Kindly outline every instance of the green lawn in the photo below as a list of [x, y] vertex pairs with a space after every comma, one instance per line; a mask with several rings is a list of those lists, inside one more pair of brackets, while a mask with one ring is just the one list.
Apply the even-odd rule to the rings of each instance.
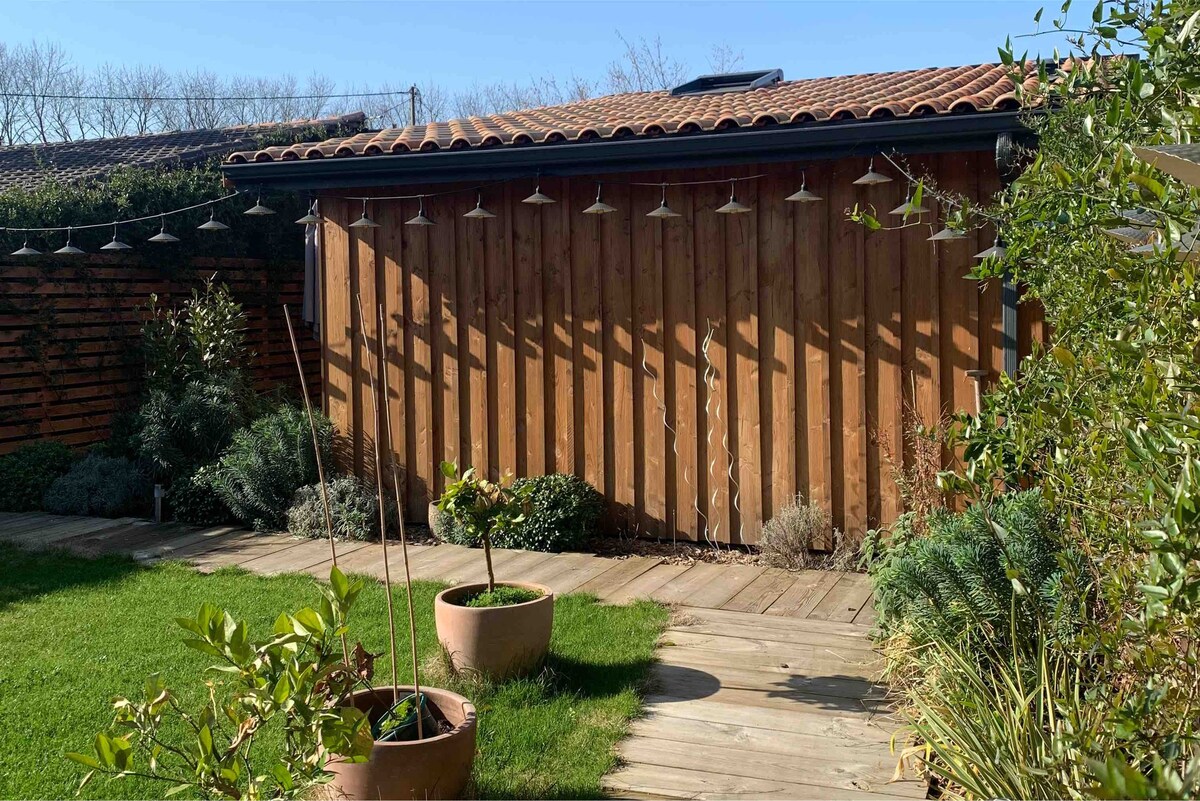
[[[183, 646], [174, 617], [194, 614], [203, 601], [213, 602], [249, 622], [252, 637], [265, 635], [277, 614], [316, 604], [319, 594], [314, 579], [304, 575], [263, 578], [235, 569], [204, 575], [177, 563], [144, 568], [122, 558], [87, 560], [59, 553], [30, 553], [0, 544], [0, 768], [0, 798], [61, 798], [73, 796], [83, 769], [63, 758], [64, 751], [90, 751], [90, 736], [109, 724], [111, 696], [137, 693], [146, 674], [160, 672], [184, 698], [198, 698], [198, 680], [212, 659]], [[655, 641], [666, 621], [666, 610], [648, 602], [624, 608], [601, 606], [583, 595], [558, 598], [551, 658], [545, 675], [490, 688], [457, 688], [473, 700], [479, 712], [479, 749], [475, 771], [476, 794], [485, 798], [597, 798], [602, 775], [612, 766], [615, 745], [639, 707], [638, 691], [652, 662]], [[352, 635], [373, 652], [385, 653], [387, 624], [382, 586], [370, 580], [351, 619]], [[83, 790], [83, 798], [157, 798], [169, 787], [150, 780], [96, 780]], [[431, 608], [438, 584], [418, 582], [415, 586], [421, 660], [432, 660], [438, 654]], [[389, 672], [384, 658], [376, 664], [381, 677]], [[398, 649], [403, 658], [409, 651], [405, 638]], [[411, 675], [407, 660], [400, 675]]]

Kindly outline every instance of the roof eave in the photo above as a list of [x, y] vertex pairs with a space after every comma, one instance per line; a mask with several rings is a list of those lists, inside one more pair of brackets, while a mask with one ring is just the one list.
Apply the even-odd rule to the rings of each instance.
[[511, 179], [539, 172], [556, 175], [590, 174], [688, 168], [780, 161], [809, 160], [871, 155], [883, 151], [905, 153], [952, 152], [992, 149], [998, 134], [1024, 130], [1023, 112], [1012, 111], [870, 121], [829, 122], [816, 125], [777, 126], [718, 132], [567, 144], [518, 146], [395, 155], [351, 156], [313, 160], [278, 161], [221, 165], [225, 176], [237, 186], [277, 190], [314, 190], [351, 187]]

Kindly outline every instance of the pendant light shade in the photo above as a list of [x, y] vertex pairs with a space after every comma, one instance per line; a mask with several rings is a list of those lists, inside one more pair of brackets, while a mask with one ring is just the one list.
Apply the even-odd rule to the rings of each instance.
[[404, 225], [423, 226], [431, 226], [436, 223], [424, 214], [424, 195], [419, 200], [419, 207], [417, 215], [406, 221]]
[[252, 207], [244, 212], [244, 214], [254, 216], [263, 216], [276, 214], [274, 210], [267, 207], [261, 203], [261, 194], [256, 200], [256, 204]]
[[999, 237], [997, 236], [992, 246], [976, 254], [974, 258], [980, 260], [992, 258], [999, 259], [1003, 259], [1007, 253], [1007, 249], [1002, 243]]
[[583, 210], [583, 214], [606, 214], [616, 212], [615, 208], [605, 203], [601, 199], [601, 185], [597, 182], [597, 192], [595, 202], [587, 208]]
[[315, 199], [311, 204], [307, 213], [303, 216], [295, 221], [296, 224], [304, 226], [318, 224], [323, 220], [317, 213], [317, 207]]
[[735, 180], [731, 180], [731, 193], [729, 201], [722, 206], [716, 209], [716, 213], [727, 214], [736, 214], [747, 213], [751, 211], [751, 207], [741, 203], [736, 199], [735, 190]]
[[32, 256], [41, 255], [41, 252], [28, 246], [28, 242], [26, 237], [21, 248], [11, 254], [13, 256]]
[[794, 202], [806, 203], [819, 201], [823, 198], [806, 189], [806, 173], [802, 171], [802, 184], [800, 189], [796, 192], [786, 197], [785, 201]]
[[1109, 229], [1103, 229], [1103, 233], [1122, 242], [1133, 245], [1142, 245], [1151, 241], [1156, 235], [1156, 231], [1151, 228], [1128, 226], [1122, 226]]
[[891, 215], [902, 216], [906, 217], [928, 213], [929, 209], [921, 205], [915, 204], [909, 195], [904, 202], [889, 212]]
[[66, 244], [61, 248], [53, 252], [57, 255], [82, 255], [86, 252], [74, 246], [72, 242], [72, 229], [68, 228], [68, 235]]
[[102, 246], [99, 250], [106, 251], [119, 251], [132, 250], [131, 246], [119, 240], [117, 236], [117, 226], [113, 225], [113, 236], [112, 241]]
[[496, 218], [495, 214], [483, 208], [482, 205], [481, 193], [477, 193], [477, 204], [475, 208], [465, 213], [463, 216], [470, 219], [487, 219]]
[[935, 242], [944, 241], [953, 241], [966, 239], [967, 237], [964, 231], [947, 226], [931, 236], [926, 240]]
[[854, 185], [865, 186], [870, 186], [877, 185], [894, 181], [891, 177], [875, 171], [873, 167], [873, 157], [869, 162], [868, 171], [862, 176], [853, 182]]
[[535, 205], [544, 205], [557, 202], [540, 191], [540, 177], [535, 187], [535, 192], [521, 201], [524, 203]]
[[159, 233], [149, 238], [149, 242], [164, 243], [175, 243], [180, 241], [178, 238], [165, 231], [165, 215], [160, 215], [161, 224]]
[[681, 217], [681, 214], [670, 209], [666, 202], [665, 192], [666, 190], [666, 184], [662, 184], [662, 195], [660, 207], [648, 213], [646, 216], [660, 219]]
[[372, 220], [367, 214], [367, 199], [362, 199], [362, 210], [360, 218], [348, 226], [352, 228], [377, 228], [381, 226]]
[[199, 230], [210, 231], [219, 231], [228, 230], [229, 226], [219, 221], [215, 221], [215, 207], [210, 210], [210, 220], [205, 222], [196, 228]]

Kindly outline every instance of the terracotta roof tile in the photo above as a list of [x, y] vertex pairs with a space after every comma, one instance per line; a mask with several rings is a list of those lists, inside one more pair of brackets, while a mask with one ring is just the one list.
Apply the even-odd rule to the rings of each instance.
[[[841, 120], [887, 119], [974, 112], [1009, 111], [1018, 107], [1011, 68], [994, 64], [975, 65], [785, 81], [750, 91], [674, 96], [665, 91], [619, 94], [559, 105], [360, 134], [349, 139], [290, 149], [282, 155], [274, 148], [233, 153], [226, 159], [230, 164], [285, 158], [320, 158], [330, 156], [331, 144], [337, 155], [366, 156], [451, 149], [581, 142], [637, 136], [673, 136], [778, 124], [810, 124]], [[1036, 64], [1027, 64], [1022, 76], [1027, 89], [1036, 85]]]
[[360, 112], [341, 116], [273, 123], [84, 140], [57, 143], [0, 147], [0, 190], [11, 187], [33, 188], [49, 180], [71, 182], [100, 177], [120, 166], [146, 166], [192, 164], [213, 157], [224, 157], [234, 151], [246, 152], [249, 160], [264, 161], [309, 159], [333, 154], [324, 152], [327, 143], [312, 142], [286, 147], [273, 147], [260, 151], [244, 151], [260, 142], [262, 136], [279, 132], [302, 133], [311, 128], [319, 129], [316, 135], [326, 135], [344, 127], [362, 128], [366, 116]]

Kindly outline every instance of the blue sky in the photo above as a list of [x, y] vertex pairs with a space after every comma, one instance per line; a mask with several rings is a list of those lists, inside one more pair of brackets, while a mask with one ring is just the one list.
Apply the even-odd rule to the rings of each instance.
[[[221, 74], [266, 75], [289, 72], [302, 77], [316, 70], [347, 86], [434, 81], [452, 90], [499, 80], [516, 82], [551, 73], [598, 78], [620, 50], [617, 30], [629, 39], [659, 36], [670, 55], [703, 73], [711, 45], [723, 43], [744, 54], [745, 68], [781, 67], [790, 78], [994, 61], [1005, 36], [1032, 32], [1034, 12], [1045, 4], [1047, 22], [1057, 11], [1057, 2], [899, 2], [622, 2], [446, 2], [397, 3], [327, 2], [6, 2], [0, 39], [11, 44], [35, 39], [59, 41], [82, 67], [106, 62], [158, 64], [170, 70], [205, 68]], [[1048, 56], [1063, 39], [1048, 36], [1019, 43], [1018, 48]]]

